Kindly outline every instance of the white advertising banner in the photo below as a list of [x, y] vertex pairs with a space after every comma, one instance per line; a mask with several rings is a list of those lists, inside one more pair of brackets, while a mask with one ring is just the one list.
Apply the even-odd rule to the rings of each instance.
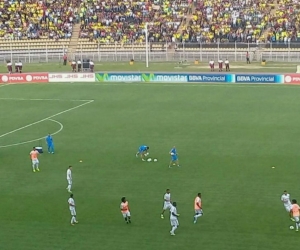
[[96, 81], [95, 77], [95, 73], [49, 73], [49, 82], [94, 82]]

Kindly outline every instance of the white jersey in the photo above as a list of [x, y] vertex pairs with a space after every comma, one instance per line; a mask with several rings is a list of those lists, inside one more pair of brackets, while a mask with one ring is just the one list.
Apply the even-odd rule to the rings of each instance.
[[164, 202], [169, 203], [171, 202], [171, 194], [170, 193], [166, 193], [164, 196]]
[[77, 64], [81, 64], [81, 63], [80, 59], [78, 62], [77, 60]]
[[291, 206], [290, 195], [291, 194], [282, 194], [281, 199], [282, 203], [283, 201], [284, 206]]
[[75, 202], [73, 198], [69, 198], [68, 201], [70, 211], [71, 210], [75, 209]]
[[177, 208], [175, 206], [171, 206], [170, 211], [170, 220], [176, 220], [177, 218], [177, 216], [174, 216], [173, 213], [176, 214], [177, 214]]
[[214, 65], [214, 61], [209, 61], [210, 66], [211, 65]]
[[71, 169], [68, 169], [67, 172], [67, 180], [72, 180], [72, 174]]
[[225, 64], [229, 64], [229, 61], [227, 60], [225, 60]]
[[72, 65], [76, 65], [76, 61], [72, 61]]
[[94, 62], [90, 61], [90, 65], [94, 65]]
[[221, 64], [223, 63], [223, 60], [218, 60], [218, 63]]

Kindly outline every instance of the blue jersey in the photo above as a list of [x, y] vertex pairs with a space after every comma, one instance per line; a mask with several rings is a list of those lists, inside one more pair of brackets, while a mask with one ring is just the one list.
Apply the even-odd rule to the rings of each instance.
[[143, 152], [147, 151], [147, 148], [149, 148], [145, 145], [143, 145], [139, 147], [139, 152]]
[[171, 156], [171, 160], [174, 161], [176, 161], [178, 159], [177, 152], [176, 148], [172, 148], [170, 152]]
[[51, 135], [49, 135], [46, 137], [46, 141], [48, 145], [52, 145], [53, 143], [53, 139]]

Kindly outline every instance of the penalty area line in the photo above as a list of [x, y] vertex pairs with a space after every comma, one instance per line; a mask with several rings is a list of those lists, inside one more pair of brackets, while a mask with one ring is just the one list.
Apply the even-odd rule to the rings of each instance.
[[86, 105], [91, 103], [95, 101], [93, 100], [91, 100], [86, 102], [71, 108], [65, 110], [57, 113], [53, 115], [49, 116], [45, 118], [29, 124], [19, 128], [3, 134], [1, 136], [0, 134], [0, 138], [1, 138], [8, 135], [16, 132], [21, 130], [32, 126], [38, 124], [42, 122], [50, 119], [57, 116], [71, 111], [79, 108]]
[[[40, 138], [39, 138], [27, 141], [17, 143], [6, 145], [0, 146], [0, 148], [5, 148], [15, 146], [21, 145], [37, 141], [44, 139], [46, 137], [42, 137]], [[52, 119], [48, 119], [48, 120], [56, 123], [60, 125], [59, 131], [58, 129], [56, 132], [50, 134], [55, 135], [59, 133], [63, 130], [64, 127], [63, 124], [57, 121]], [[45, 121], [47, 121], [46, 119]]]

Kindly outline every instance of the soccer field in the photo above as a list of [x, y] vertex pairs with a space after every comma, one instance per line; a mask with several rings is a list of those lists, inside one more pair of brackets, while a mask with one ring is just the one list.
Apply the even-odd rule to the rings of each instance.
[[[300, 103], [299, 94], [300, 89], [296, 86], [235, 85], [133, 84], [86, 84], [1, 85], [0, 90], [0, 151], [1, 163], [0, 167], [1, 213], [0, 250], [61, 250], [65, 249], [84, 250], [100, 249], [145, 250], [159, 249], [164, 250], [200, 248], [206, 250], [281, 250], [298, 244], [300, 235], [288, 228], [291, 224], [280, 200], [283, 190], [287, 189], [293, 198], [300, 200], [298, 190]], [[45, 153], [40, 156], [40, 172], [33, 174], [29, 157], [30, 149], [40, 143], [38, 139], [46, 136], [48, 132], [53, 133], [56, 152], [53, 156]], [[172, 238], [169, 233], [171, 228], [168, 215], [162, 220], [160, 216], [165, 189], [170, 187], [173, 201], [177, 201], [180, 226]], [[78, 226], [70, 226], [70, 214], [67, 203], [69, 195], [66, 190], [66, 170], [69, 165], [73, 165], [73, 191], [77, 209]], [[197, 192], [202, 192], [204, 216], [199, 219], [197, 224], [193, 224], [193, 202]], [[121, 196], [126, 196], [130, 204], [133, 224], [126, 226], [119, 209]], [[143, 162], [135, 157], [138, 145], [149, 144], [151, 158], [158, 158], [158, 162]], [[168, 152], [174, 144], [177, 148], [182, 168], [168, 168], [169, 158]]]

